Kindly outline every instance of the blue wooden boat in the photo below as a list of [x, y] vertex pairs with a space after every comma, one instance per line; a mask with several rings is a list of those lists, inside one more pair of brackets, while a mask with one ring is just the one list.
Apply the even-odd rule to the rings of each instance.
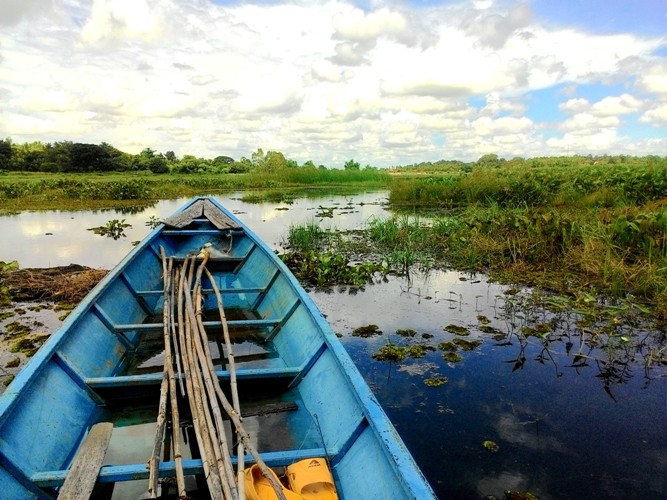
[[[138, 498], [147, 491], [151, 455], [165, 371], [164, 335], [164, 307], [166, 300], [162, 252], [177, 264], [204, 248], [211, 249], [206, 266], [212, 277], [202, 279], [203, 321], [217, 378], [226, 393], [232, 375], [220, 334], [222, 323], [226, 322], [233, 345], [237, 385], [243, 422], [264, 463], [275, 470], [312, 457], [326, 457], [340, 498], [353, 499], [406, 498], [433, 499], [434, 494], [397, 433], [321, 313], [274, 252], [213, 198], [199, 198], [191, 201], [151, 233], [84, 299], [0, 396], [0, 496], [4, 498], [54, 498], [63, 493], [63, 485], [79, 464], [92, 463], [95, 498]], [[204, 465], [181, 392], [179, 398], [182, 451], [178, 465], [168, 439], [161, 449], [157, 468], [163, 495], [169, 495], [170, 481], [182, 466], [190, 497], [208, 498], [202, 476]], [[102, 445], [90, 444], [102, 457], [92, 459], [87, 444], [103, 422], [109, 427]], [[217, 302], [214, 290], [219, 290], [226, 317], [213, 319]], [[171, 382], [180, 384], [185, 375], [179, 371]], [[230, 443], [233, 465], [240, 460]], [[241, 459], [250, 465], [255, 459], [244, 455]]]

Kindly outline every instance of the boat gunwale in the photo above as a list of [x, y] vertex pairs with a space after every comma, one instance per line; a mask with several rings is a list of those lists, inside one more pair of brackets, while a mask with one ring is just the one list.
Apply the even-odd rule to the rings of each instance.
[[[212, 197], [194, 197], [173, 215], [178, 215], [200, 200], [208, 200], [239, 226], [256, 247], [268, 257], [284, 277], [295, 296], [308, 311], [314, 322], [323, 343], [322, 352], [329, 350], [361, 411], [388, 462], [406, 493], [416, 498], [435, 498], [434, 493], [396, 430], [347, 352], [314, 302], [282, 260], [277, 257], [271, 248], [248, 227]], [[29, 388], [36, 380], [41, 372], [54, 357], [69, 332], [92, 308], [102, 294], [126, 269], [141, 252], [151, 249], [154, 242], [168, 226], [163, 223], [154, 229], [116, 265], [110, 271], [86, 296], [69, 315], [58, 330], [52, 334], [42, 347], [18, 374], [0, 397], [0, 427], [4, 426], [14, 407], [20, 400], [21, 393]], [[335, 449], [334, 463], [342, 459], [347, 449]], [[0, 460], [5, 468], [7, 459], [0, 452]], [[31, 480], [33, 474], [24, 476]]]

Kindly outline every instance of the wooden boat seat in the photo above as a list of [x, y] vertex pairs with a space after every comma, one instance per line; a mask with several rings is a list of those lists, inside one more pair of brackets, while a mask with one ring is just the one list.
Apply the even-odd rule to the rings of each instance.
[[113, 424], [109, 422], [101, 422], [92, 426], [76, 455], [72, 465], [59, 492], [59, 497], [64, 499], [83, 500], [90, 498], [106, 453], [113, 429]]
[[[109, 483], [148, 478], [148, 469], [146, 463], [142, 463], [102, 466], [96, 479], [102, 483]], [[317, 457], [321, 457], [326, 455], [324, 448], [310, 448], [306, 449], [298, 449], [260, 453], [262, 460], [270, 467], [276, 467], [285, 466], [303, 459]], [[30, 480], [40, 487], [57, 487], [63, 484], [68, 474], [68, 470], [56, 470], [37, 473], [31, 476]], [[183, 466], [185, 475], [201, 474], [203, 470], [202, 459], [184, 459]], [[175, 477], [176, 464], [172, 460], [159, 463], [159, 477]], [[248, 454], [245, 458], [245, 464], [253, 463], [252, 457]], [[232, 463], [237, 464], [237, 457], [232, 455]]]

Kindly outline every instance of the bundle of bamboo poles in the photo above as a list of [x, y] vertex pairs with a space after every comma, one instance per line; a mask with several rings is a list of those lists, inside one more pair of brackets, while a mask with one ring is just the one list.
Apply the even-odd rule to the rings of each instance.
[[[165, 251], [161, 248], [164, 281], [163, 312], [165, 358], [155, 439], [152, 455], [148, 463], [149, 473], [149, 493], [151, 498], [157, 498], [159, 456], [164, 444], [168, 412], [171, 420], [173, 454], [176, 468], [176, 479], [179, 498], [187, 498], [182, 460], [180, 422], [178, 408], [179, 398], [187, 398], [191, 412], [194, 430], [210, 497], [214, 499], [245, 499], [245, 452], [249, 453], [273, 487], [278, 499], [285, 500], [281, 486], [259, 455], [242, 423], [233, 352], [221, 294], [213, 277], [206, 267], [209, 254], [206, 248], [198, 255], [186, 258], [182, 266], [174, 270], [174, 258], [167, 258]], [[202, 278], [205, 273], [215, 293], [226, 347], [232, 397], [231, 404], [222, 390], [214, 367], [202, 318], [203, 312]], [[238, 440], [236, 473], [234, 471], [230, 450], [224, 428], [224, 418], [230, 419]], [[180, 383], [180, 397], [178, 391], [177, 383]]]

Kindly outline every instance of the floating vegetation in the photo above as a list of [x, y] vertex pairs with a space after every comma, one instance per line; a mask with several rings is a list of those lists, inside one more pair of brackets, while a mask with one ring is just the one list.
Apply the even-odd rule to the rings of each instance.
[[303, 253], [296, 253], [284, 254], [280, 256], [283, 261], [301, 281], [319, 287], [324, 287], [338, 285], [349, 285], [360, 286], [373, 281], [377, 272], [381, 276], [385, 276], [388, 271], [383, 265], [369, 261], [353, 264], [342, 255], [313, 250]]
[[382, 361], [395, 361], [393, 362], [403, 361], [408, 354], [408, 347], [399, 346], [389, 342], [388, 344], [380, 348], [380, 350], [372, 355], [373, 359], [376, 359]]
[[422, 333], [421, 337], [424, 339], [430, 339], [434, 337], [434, 335], [427, 333]]
[[482, 344], [482, 340], [467, 340], [459, 338], [452, 339], [452, 343], [459, 347], [464, 351], [471, 351], [478, 347]]
[[426, 386], [433, 387], [438, 387], [443, 385], [447, 383], [448, 382], [448, 378], [444, 376], [437, 375], [426, 379], [424, 379], [424, 383]]
[[489, 318], [483, 315], [478, 315], [477, 318], [481, 325], [488, 325], [491, 321]]
[[417, 332], [413, 329], [397, 329], [396, 332], [399, 335], [405, 337], [413, 337], [415, 336]]
[[484, 333], [496, 335], [500, 335], [505, 336], [505, 333], [497, 328], [487, 325], [479, 325], [478, 330]]
[[375, 335], [381, 335], [382, 332], [377, 325], [373, 324], [368, 325], [356, 328], [352, 332], [352, 336], [362, 337], [366, 338]]
[[447, 362], [452, 363], [456, 363], [461, 361], [462, 359], [461, 355], [459, 353], [452, 351], [451, 351], [443, 353], [443, 357]]
[[457, 345], [450, 341], [448, 342], [442, 342], [438, 344], [438, 349], [445, 352], [450, 351], [456, 351], [458, 347]]
[[0, 312], [0, 321], [2, 321], [11, 317], [14, 316], [14, 312], [10, 311], [6, 311], [4, 312]]
[[534, 336], [535, 337], [541, 337], [543, 338], [547, 336], [552, 332], [552, 328], [549, 324], [545, 323], [541, 323], [533, 327], [529, 326], [525, 326], [521, 328], [521, 333], [526, 337]]
[[450, 324], [445, 327], [444, 326], [444, 330], [459, 336], [467, 336], [471, 333], [470, 332], [467, 328], [460, 326], [452, 324]]
[[100, 235], [109, 237], [115, 240], [119, 239], [121, 237], [125, 237], [124, 230], [129, 227], [132, 227], [131, 224], [125, 222], [125, 218], [121, 220], [115, 219], [107, 221], [106, 226], [101, 226], [87, 229], [88, 230]]
[[420, 344], [412, 345], [408, 350], [408, 355], [413, 358], [420, 358], [425, 356], [428, 351], [433, 351], [436, 349], [431, 346], [424, 345]]
[[484, 448], [488, 450], [489, 451], [494, 453], [499, 451], [499, 446], [496, 442], [489, 440], [485, 440], [482, 444]]
[[154, 216], [156, 215], [151, 215], [148, 221], [144, 224], [147, 226], [151, 229], [155, 229], [156, 228], [162, 223], [158, 216]]
[[388, 344], [384, 346], [377, 352], [372, 355], [372, 358], [383, 361], [403, 361], [406, 357], [417, 358], [424, 357], [428, 351], [435, 350], [432, 347], [418, 344], [409, 347], [401, 346], [389, 342]]
[[4, 273], [17, 270], [19, 269], [19, 265], [17, 261], [13, 261], [9, 262], [0, 261], [0, 273]]
[[333, 213], [336, 207], [328, 207], [319, 206], [318, 211], [315, 215], [316, 217], [321, 218], [333, 218]]

